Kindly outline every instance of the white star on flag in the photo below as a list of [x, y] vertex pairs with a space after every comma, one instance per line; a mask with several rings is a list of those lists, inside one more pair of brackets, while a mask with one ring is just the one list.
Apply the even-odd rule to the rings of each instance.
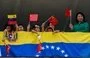
[[51, 45], [51, 49], [54, 49], [56, 47], [52, 46]]
[[39, 55], [36, 55], [36, 57], [39, 57]]
[[[34, 56], [39, 57], [42, 52], [42, 51], [45, 51], [46, 49], [55, 49], [57, 53], [59, 50], [62, 54], [65, 54], [63, 55], [64, 57], [68, 57], [70, 55], [66, 54], [66, 52], [59, 47], [56, 47], [52, 45], [51, 48], [49, 48], [50, 46], [49, 45], [46, 45], [45, 47], [44, 46], [42, 47], [42, 51], [39, 52]], [[46, 47], [46, 48], [45, 47]], [[56, 48], [56, 49], [55, 48]], [[53, 56], [53, 55], [52, 55]]]
[[41, 53], [41, 51], [37, 52], [40, 53]]
[[60, 47], [57, 47], [56, 50], [60, 50]]
[[63, 56], [68, 57], [68, 55], [66, 54]]
[[66, 51], [62, 50], [60, 51], [63, 53]]
[[42, 47], [42, 51], [43, 50], [46, 48]]
[[47, 46], [46, 44], [46, 48], [49, 48], [48, 44]]

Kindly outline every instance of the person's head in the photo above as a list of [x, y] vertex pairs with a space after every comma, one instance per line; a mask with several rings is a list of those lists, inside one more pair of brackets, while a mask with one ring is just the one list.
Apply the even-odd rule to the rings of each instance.
[[39, 25], [35, 25], [33, 28], [33, 30], [36, 30], [34, 31], [40, 32], [40, 26]]
[[14, 29], [14, 26], [12, 25], [7, 25], [7, 27], [6, 28], [8, 32], [16, 31]]
[[51, 27], [53, 29], [56, 27], [51, 23], [50, 22], [49, 27]]
[[23, 31], [24, 29], [22, 25], [19, 25], [18, 28], [19, 31]]
[[76, 15], [76, 19], [77, 23], [80, 22], [85, 22], [85, 16], [82, 12], [78, 12]]
[[45, 30], [48, 32], [53, 32], [53, 28], [51, 27], [49, 27]]

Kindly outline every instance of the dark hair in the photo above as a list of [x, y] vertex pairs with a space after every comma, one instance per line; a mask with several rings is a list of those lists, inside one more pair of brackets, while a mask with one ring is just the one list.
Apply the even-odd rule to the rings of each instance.
[[76, 22], [78, 23], [77, 17], [79, 13], [80, 14], [83, 16], [83, 22], [86, 22], [85, 17], [85, 16], [82, 12], [78, 12], [76, 15]]
[[31, 29], [35, 29], [35, 25], [34, 27], [33, 25]]
[[12, 29], [8, 32], [16, 31], [16, 29], [14, 25], [6, 25], [8, 26]]
[[17, 25], [20, 26], [24, 26], [21, 24]]
[[48, 27], [47, 26], [46, 31], [49, 29], [52, 29], [50, 30], [54, 31], [52, 27]]

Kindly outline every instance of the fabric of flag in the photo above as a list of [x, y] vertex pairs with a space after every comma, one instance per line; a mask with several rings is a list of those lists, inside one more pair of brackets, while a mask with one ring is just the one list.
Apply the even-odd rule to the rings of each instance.
[[[23, 32], [18, 32], [18, 40], [15, 42], [8, 42], [8, 40], [6, 40], [6, 43], [11, 45], [10, 46], [11, 48], [10, 49], [9, 56], [17, 57], [22, 56], [33, 57], [31, 56], [36, 57], [40, 57], [42, 58], [42, 56], [45, 57], [53, 57], [51, 58], [55, 57], [62, 58], [68, 57], [66, 58], [90, 58], [90, 33], [76, 32], [62, 32], [54, 34], [51, 32], [40, 32], [39, 34], [41, 35], [41, 39], [40, 39], [42, 46], [41, 48], [43, 49], [39, 52], [37, 52], [37, 48], [39, 41], [37, 38], [37, 35], [35, 33], [22, 31]], [[6, 50], [3, 42], [1, 41], [0, 42], [1, 54], [1, 55], [5, 57], [6, 55]], [[3, 36], [3, 32], [0, 32], [0, 40], [1, 40], [2, 40]]]
[[17, 18], [16, 14], [12, 14], [14, 15], [8, 15], [8, 18]]
[[16, 15], [8, 15], [8, 24], [13, 25], [11, 24], [16, 24], [17, 23], [16, 19]]
[[56, 19], [54, 16], [52, 16], [49, 18], [49, 22], [53, 25], [56, 26], [58, 23], [57, 17]]
[[71, 15], [71, 10], [68, 8], [66, 8], [65, 11], [65, 15], [66, 17], [70, 17], [72, 14]]
[[32, 21], [33, 22], [38, 20], [38, 14], [30, 14], [29, 21]]
[[17, 21], [13, 19], [10, 19], [8, 22], [8, 24], [12, 25], [17, 23]]

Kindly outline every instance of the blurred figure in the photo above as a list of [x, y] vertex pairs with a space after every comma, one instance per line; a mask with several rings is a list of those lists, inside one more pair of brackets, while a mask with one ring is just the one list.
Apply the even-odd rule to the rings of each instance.
[[8, 25], [4, 31], [3, 43], [4, 41], [5, 43], [5, 39], [6, 39], [11, 42], [14, 41], [16, 41], [17, 37], [16, 35], [17, 33], [15, 29], [15, 26], [13, 25]]
[[48, 27], [45, 29], [45, 23], [43, 23], [41, 27], [42, 28], [42, 32], [55, 32], [56, 33], [60, 31], [58, 30], [54, 30], [55, 28], [55, 26], [54, 26], [50, 23]]
[[[40, 26], [38, 25], [34, 25], [31, 30], [33, 32], [40, 32]], [[28, 33], [30, 30], [30, 23], [29, 21], [27, 28]]]
[[40, 32], [40, 26], [39, 25], [35, 25], [32, 29], [32, 31]]
[[22, 24], [18, 25], [17, 23], [16, 25], [16, 30], [19, 31], [24, 31], [24, 28]]
[[69, 24], [70, 29], [75, 32], [89, 32], [89, 25], [85, 20], [85, 16], [82, 12], [78, 12], [76, 15], [76, 20], [77, 24], [73, 25], [74, 24]]
[[19, 25], [18, 27], [18, 31], [24, 31], [24, 29], [22, 25]]
[[53, 32], [54, 31], [52, 27], [47, 27], [45, 31], [48, 32]]
[[27, 31], [29, 32], [32, 31], [30, 32], [35, 33], [39, 36], [41, 34], [37, 33], [40, 32], [40, 26], [38, 25], [34, 25], [30, 31], [30, 22], [29, 22], [27, 27]]

